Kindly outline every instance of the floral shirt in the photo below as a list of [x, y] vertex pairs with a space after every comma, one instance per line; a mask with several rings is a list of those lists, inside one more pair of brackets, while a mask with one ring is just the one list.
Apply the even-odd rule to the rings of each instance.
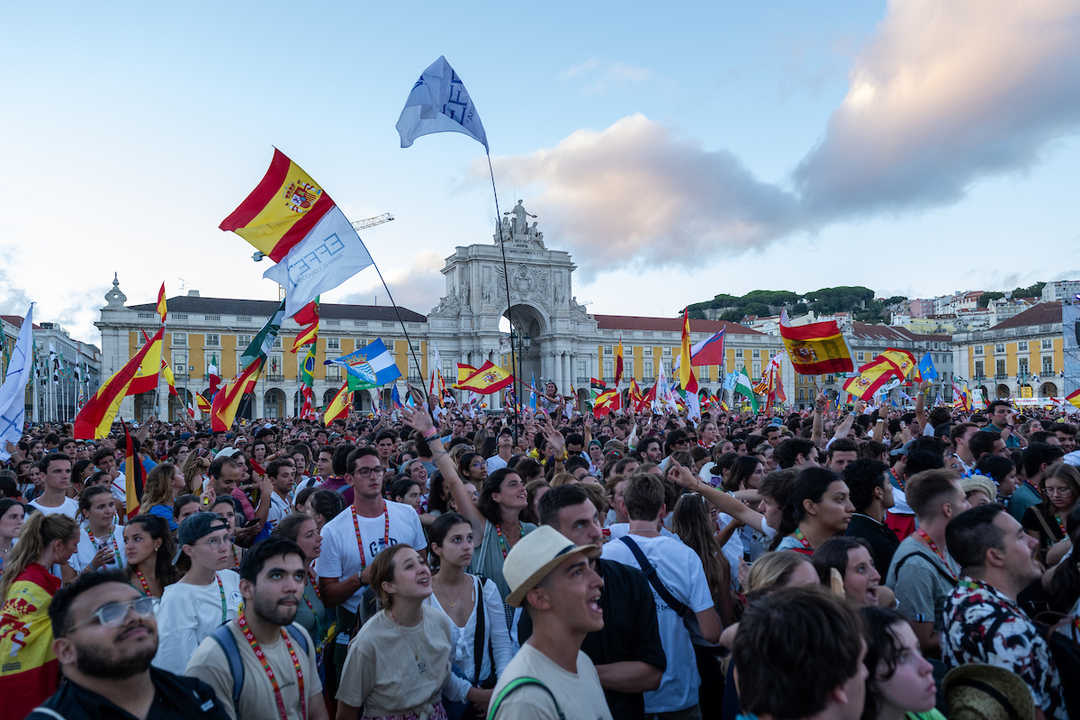
[[1036, 702], [1048, 718], [1067, 720], [1068, 716], [1064, 705], [1060, 678], [1051, 658], [1048, 646], [1036, 627], [1016, 603], [986, 583], [964, 576], [949, 599], [945, 611], [945, 628], [942, 634], [942, 658], [948, 669], [970, 663], [985, 663], [1012, 671], [1028, 683]]

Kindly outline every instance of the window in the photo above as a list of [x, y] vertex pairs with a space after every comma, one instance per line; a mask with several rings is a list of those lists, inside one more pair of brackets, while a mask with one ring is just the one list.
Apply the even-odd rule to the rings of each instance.
[[340, 319], [329, 319], [325, 321], [328, 326], [340, 326], [341, 322]]
[[[342, 371], [341, 366], [335, 364], [324, 365], [326, 380], [329, 381], [341, 381], [342, 377], [341, 373]], [[333, 358], [327, 358], [328, 360]]]
[[938, 350], [939, 348], [939, 343], [935, 341], [931, 343], [931, 346], [933, 350]]
[[1054, 373], [1054, 365], [1052, 356], [1042, 356], [1042, 375], [1050, 375]]
[[140, 332], [136, 332], [136, 347], [140, 347], [145, 344], [145, 336]]
[[237, 315], [237, 321], [241, 323], [248, 323], [252, 322], [252, 316], [244, 315]]
[[614, 369], [613, 360], [603, 360], [603, 369], [604, 381], [614, 381]]
[[665, 347], [662, 349], [662, 353], [663, 357], [671, 357], [672, 355], [672, 348], [670, 347]]
[[984, 347], [982, 346], [975, 346], [974, 349], [974, 355], [979, 356], [983, 355], [984, 353]]
[[653, 348], [651, 347], [644, 347], [643, 350], [643, 356], [646, 357], [651, 357], [653, 354]]
[[577, 361], [577, 377], [579, 382], [587, 382], [589, 378], [588, 371], [588, 366], [587, 361]]
[[999, 379], [1003, 379], [1006, 375], [1006, 362], [1003, 358], [996, 361], [996, 377]]
[[266, 368], [268, 380], [283, 380], [284, 376], [283, 360], [281, 354], [269, 354]]
[[803, 403], [806, 399], [806, 393], [805, 388], [798, 388], [798, 401]]
[[711, 376], [710, 373], [710, 366], [700, 366], [697, 371], [699, 374], [699, 380], [709, 381]]
[[452, 360], [442, 359], [442, 364], [441, 373], [444, 381], [449, 380], [455, 383], [457, 378], [456, 371], [456, 365]]
[[172, 333], [172, 347], [187, 347], [187, 333]]
[[980, 379], [985, 377], [984, 362], [982, 361], [977, 361], [974, 363], [975, 369], [975, 377]]
[[394, 322], [390, 321], [382, 321], [381, 326], [384, 328], [393, 328], [396, 326]]
[[1027, 351], [1028, 349], [1028, 342], [1026, 341], [1019, 341], [1018, 344], [1018, 351]]
[[857, 355], [857, 359], [860, 363], [864, 362], [865, 353], [863, 352], [858, 352]]
[[176, 320], [187, 320], [189, 316], [185, 313], [176, 313], [170, 315], [171, 319]]
[[1046, 350], [1052, 349], [1053, 345], [1052, 339], [1043, 339], [1041, 342], [1041, 349]]
[[205, 345], [213, 347], [220, 347], [220, 336], [217, 334], [205, 334]]
[[411, 341], [410, 346], [412, 351], [419, 352], [421, 349], [421, 345], [420, 341]]
[[172, 353], [172, 368], [175, 376], [187, 376], [188, 372], [188, 354], [180, 352], [182, 353]]
[[1029, 362], [1028, 358], [1018, 358], [1018, 374], [1022, 377], [1030, 374], [1029, 371]]
[[335, 337], [331, 337], [326, 339], [326, 350], [340, 350], [340, 339]]
[[755, 348], [752, 352], [752, 358], [755, 359], [760, 359], [760, 350]]
[[204, 315], [204, 321], [209, 322], [221, 322], [221, 315]]
[[642, 380], [645, 382], [650, 382], [654, 381], [654, 374], [653, 359], [643, 359], [643, 367]]
[[613, 355], [614, 351], [614, 350], [612, 345], [607, 345], [603, 346], [603, 354], [606, 355]]
[[760, 362], [753, 362], [753, 373], [752, 378], [759, 378], [761, 374]]
[[154, 312], [138, 312], [138, 319], [156, 319], [156, 313]]
[[273, 345], [274, 348], [281, 348], [282, 346], [282, 340], [280, 336], [280, 335], [275, 337]]
[[995, 353], [1001, 353], [1005, 352], [1005, 344], [1003, 343], [997, 343], [995, 346]]
[[630, 358], [624, 358], [624, 378], [628, 380], [634, 376], [634, 360]]
[[242, 347], [246, 348], [250, 344], [252, 340], [252, 335], [237, 335], [237, 347]]

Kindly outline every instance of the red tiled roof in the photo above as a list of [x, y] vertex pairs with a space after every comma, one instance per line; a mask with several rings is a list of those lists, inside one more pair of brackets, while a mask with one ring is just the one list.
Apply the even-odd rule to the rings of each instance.
[[1037, 325], [1058, 323], [1062, 322], [1062, 314], [1061, 301], [1041, 303], [1015, 315], [992, 327], [991, 330]]
[[[682, 318], [666, 318], [593, 314], [600, 329], [662, 331], [682, 333]], [[732, 322], [690, 319], [690, 328], [692, 333], [716, 333], [722, 329], [729, 334], [765, 335], [757, 331]]]
[[[24, 319], [22, 316], [12, 315], [0, 315], [3, 320], [21, 329]], [[36, 322], [33, 326], [34, 329], [42, 329]]]

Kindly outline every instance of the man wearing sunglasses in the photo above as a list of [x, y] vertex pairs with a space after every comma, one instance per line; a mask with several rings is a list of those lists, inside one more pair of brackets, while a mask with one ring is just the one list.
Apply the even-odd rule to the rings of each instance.
[[53, 648], [67, 680], [53, 696], [28, 716], [33, 720], [54, 720], [58, 717], [73, 720], [130, 715], [136, 718], [157, 720], [200, 716], [206, 720], [227, 720], [227, 715], [210, 687], [198, 679], [182, 677], [150, 666], [158, 645], [157, 624], [154, 614], [158, 601], [135, 590], [121, 571], [103, 571], [80, 575], [76, 581], [58, 591], [50, 603], [49, 614], [54, 630]]

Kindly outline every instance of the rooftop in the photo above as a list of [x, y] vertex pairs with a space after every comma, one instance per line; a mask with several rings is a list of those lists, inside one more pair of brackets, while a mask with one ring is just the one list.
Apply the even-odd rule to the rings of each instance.
[[1015, 315], [992, 327], [993, 330], [1057, 323], [1062, 322], [1062, 310], [1060, 301], [1041, 303]]
[[[168, 313], [188, 313], [222, 315], [239, 315], [268, 318], [279, 306], [279, 301], [217, 298], [184, 295], [167, 298]], [[398, 316], [393, 306], [375, 306], [320, 303], [320, 319], [336, 319], [398, 322]], [[399, 307], [401, 319], [407, 322], [426, 323], [426, 316], [408, 309]], [[157, 302], [126, 306], [130, 310], [144, 312], [155, 312]]]
[[[683, 320], [679, 318], [667, 318], [594, 314], [599, 329], [660, 331], [681, 333]], [[712, 334], [724, 330], [725, 334], [762, 335], [764, 334], [739, 324], [726, 321], [716, 321], [696, 319], [690, 319], [690, 329], [692, 333]]]

